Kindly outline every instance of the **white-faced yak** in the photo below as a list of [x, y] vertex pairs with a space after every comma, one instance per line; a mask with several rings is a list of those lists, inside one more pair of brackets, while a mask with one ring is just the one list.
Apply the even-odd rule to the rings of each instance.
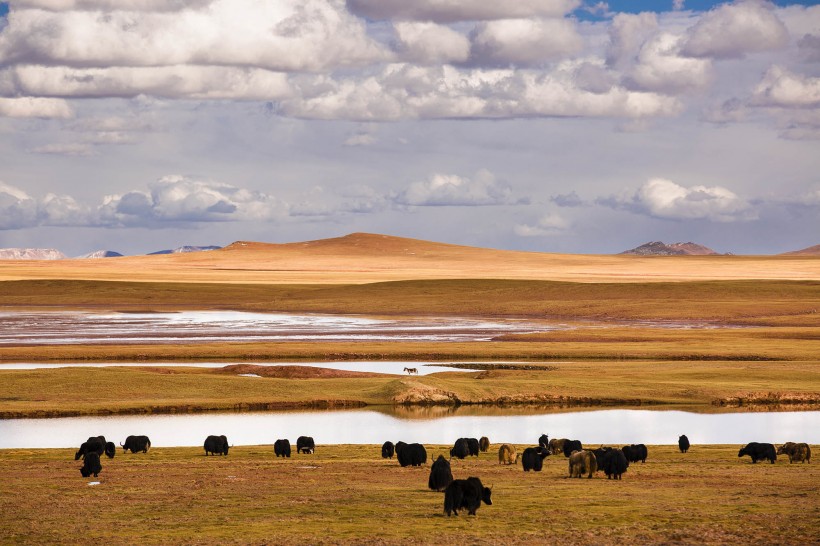
[[297, 440], [297, 453], [312, 454], [315, 450], [315, 443], [313, 438], [308, 436], [300, 436]]
[[445, 491], [444, 510], [448, 517], [452, 514], [458, 515], [458, 510], [466, 508], [469, 515], [476, 515], [476, 511], [480, 506], [482, 501], [488, 505], [492, 505], [491, 494], [491, 488], [484, 487], [479, 478], [471, 477], [465, 480], [460, 479], [452, 481], [447, 487]]
[[432, 464], [430, 474], [428, 481], [428, 488], [434, 491], [443, 491], [453, 481], [453, 477], [449, 461], [440, 455]]
[[752, 463], [756, 463], [760, 460], [769, 460], [771, 464], [775, 464], [777, 457], [773, 444], [765, 443], [751, 442], [739, 450], [738, 458], [748, 455], [752, 458]]
[[546, 434], [542, 434], [539, 438], [539, 445], [544, 448], [549, 449], [549, 445], [550, 441], [548, 435]]

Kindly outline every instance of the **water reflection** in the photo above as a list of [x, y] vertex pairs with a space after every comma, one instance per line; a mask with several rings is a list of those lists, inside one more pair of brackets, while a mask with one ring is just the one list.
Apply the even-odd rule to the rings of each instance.
[[301, 435], [312, 435], [319, 444], [381, 444], [384, 440], [447, 444], [462, 436], [488, 436], [492, 442], [534, 443], [541, 434], [547, 433], [552, 437], [571, 437], [589, 444], [623, 444], [627, 443], [676, 444], [679, 434], [687, 434], [693, 444], [738, 444], [753, 441], [780, 443], [787, 441], [820, 442], [820, 412], [773, 412], [702, 414], [676, 410], [614, 409], [516, 415], [478, 415], [437, 413], [440, 408], [430, 408], [429, 418], [420, 419], [369, 410], [313, 411], [179, 415], [90, 417], [50, 419], [22, 419], [0, 420], [0, 448], [42, 448], [75, 447], [87, 437], [101, 434], [120, 443], [129, 434], [150, 436], [153, 446], [200, 446], [208, 434], [226, 434], [233, 445], [271, 444], [278, 438], [294, 439]]

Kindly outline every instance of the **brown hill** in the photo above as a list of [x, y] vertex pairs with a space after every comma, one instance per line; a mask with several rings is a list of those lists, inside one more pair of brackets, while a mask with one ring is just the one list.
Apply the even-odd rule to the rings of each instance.
[[376, 234], [355, 233], [341, 237], [313, 241], [279, 244], [239, 241], [219, 250], [192, 253], [125, 257], [114, 260], [0, 261], [0, 280], [33, 279], [71, 279], [167, 282], [202, 282], [276, 284], [357, 284], [392, 281], [442, 279], [504, 279], [588, 282], [641, 282], [724, 279], [820, 279], [820, 260], [813, 257], [741, 256], [679, 256], [657, 261], [654, 256], [552, 254], [479, 248]]
[[780, 254], [786, 256], [820, 256], [820, 245], [817, 245], [800, 250], [788, 252]]

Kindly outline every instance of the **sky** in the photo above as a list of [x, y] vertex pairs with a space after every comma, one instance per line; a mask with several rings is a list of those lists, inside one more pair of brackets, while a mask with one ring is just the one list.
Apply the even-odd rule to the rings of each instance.
[[364, 231], [468, 245], [545, 252], [616, 253], [649, 241], [696, 242], [725, 253], [773, 254], [820, 244], [820, 8], [816, 2], [710, 1], [466, 0], [23, 0], [0, 3], [0, 247], [57, 248], [71, 257], [103, 249], [134, 255], [185, 245], [226, 245], [238, 240], [286, 243]]

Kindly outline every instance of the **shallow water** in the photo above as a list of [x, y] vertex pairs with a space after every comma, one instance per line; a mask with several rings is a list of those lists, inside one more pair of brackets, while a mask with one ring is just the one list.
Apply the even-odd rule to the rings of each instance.
[[76, 447], [89, 436], [104, 435], [111, 441], [123, 442], [127, 435], [149, 435], [153, 446], [201, 446], [207, 434], [227, 435], [232, 445], [271, 445], [277, 438], [287, 438], [294, 442], [299, 435], [313, 436], [317, 444], [381, 444], [386, 440], [450, 445], [456, 438], [488, 436], [492, 443], [536, 444], [540, 435], [546, 433], [551, 437], [578, 439], [588, 445], [640, 443], [651, 444], [676, 444], [679, 434], [686, 434], [694, 447], [700, 444], [744, 444], [751, 441], [781, 443], [789, 440], [820, 444], [820, 412], [771, 412], [703, 414], [680, 411], [617, 409], [507, 416], [491, 415], [455, 415], [425, 419], [404, 419], [384, 407], [384, 411], [365, 410], [223, 413], [184, 415], [154, 415], [0, 420], [0, 448], [59, 448]]
[[317, 341], [485, 341], [502, 334], [524, 333], [569, 328], [564, 324], [522, 319], [479, 319], [454, 317], [382, 318], [337, 315], [260, 313], [225, 311], [185, 311], [170, 313], [98, 313], [67, 311], [63, 312], [0, 312], [0, 345], [164, 343], [191, 342], [302, 340]]

